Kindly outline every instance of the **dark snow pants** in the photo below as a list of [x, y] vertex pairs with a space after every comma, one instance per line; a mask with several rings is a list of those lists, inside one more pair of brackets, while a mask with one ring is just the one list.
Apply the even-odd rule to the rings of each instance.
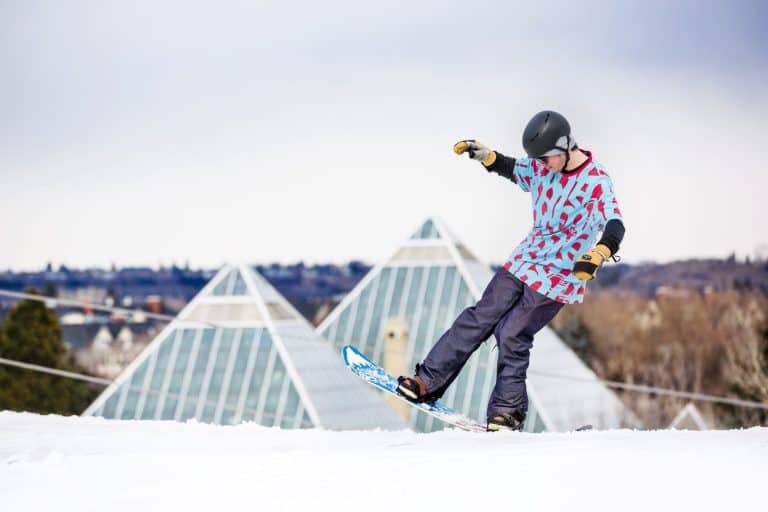
[[456, 377], [473, 352], [493, 333], [498, 345], [497, 379], [487, 407], [488, 416], [499, 413], [518, 411], [527, 413], [528, 402], [525, 382], [534, 335], [554, 317], [563, 305], [533, 290], [506, 270], [501, 269], [494, 275], [477, 304], [465, 309], [438, 341], [421, 364], [417, 365], [417, 374], [425, 381], [429, 394], [440, 397]]

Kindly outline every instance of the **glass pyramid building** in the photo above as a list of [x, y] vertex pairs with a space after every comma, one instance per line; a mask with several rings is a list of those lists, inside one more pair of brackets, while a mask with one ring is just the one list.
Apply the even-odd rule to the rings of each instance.
[[246, 265], [224, 267], [101, 395], [83, 414], [118, 419], [195, 420], [218, 424], [235, 424], [247, 421], [285, 428], [365, 429], [370, 428], [399, 429], [407, 426], [367, 384], [352, 375], [343, 363], [339, 352], [334, 350], [315, 333], [310, 325], [262, 276]]
[[[373, 268], [318, 327], [317, 331], [336, 349], [346, 344], [355, 345], [374, 361], [383, 361], [385, 349], [384, 325], [392, 318], [400, 318], [407, 323], [408, 336], [405, 363], [409, 374], [462, 310], [476, 302], [493, 274], [489, 266], [481, 262], [453, 236], [439, 219], [429, 218], [383, 263]], [[634, 422], [634, 418], [611, 391], [607, 389], [550, 328], [546, 327], [536, 335], [528, 376], [529, 412], [525, 429], [529, 431], [568, 431], [587, 423], [600, 428], [611, 428]], [[443, 402], [484, 423], [487, 401], [495, 381], [496, 363], [495, 339], [490, 339], [475, 352], [443, 398]], [[426, 432], [444, 428], [440, 421], [418, 411], [410, 417], [411, 427]]]

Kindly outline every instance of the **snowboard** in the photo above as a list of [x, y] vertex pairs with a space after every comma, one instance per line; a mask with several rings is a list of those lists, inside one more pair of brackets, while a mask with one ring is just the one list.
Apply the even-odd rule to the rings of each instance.
[[398, 385], [397, 378], [386, 371], [368, 358], [353, 346], [348, 345], [343, 347], [342, 352], [344, 361], [353, 373], [377, 388], [397, 397], [414, 407], [450, 425], [467, 431], [480, 432], [486, 432], [486, 426], [439, 402], [419, 403], [411, 402], [395, 391]]

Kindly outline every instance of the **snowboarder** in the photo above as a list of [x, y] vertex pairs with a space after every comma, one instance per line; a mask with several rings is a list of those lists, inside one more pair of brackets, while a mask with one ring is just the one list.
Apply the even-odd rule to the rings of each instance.
[[[578, 147], [565, 117], [555, 111], [542, 111], [533, 116], [523, 132], [523, 146], [529, 158], [512, 158], [490, 149], [474, 140], [464, 140], [454, 144], [454, 151], [481, 162], [486, 169], [512, 181], [531, 196], [533, 211], [533, 228], [488, 284], [480, 300], [463, 311], [416, 368], [414, 376], [399, 376], [397, 391], [412, 402], [432, 402], [442, 396], [474, 351], [493, 333], [498, 349], [497, 378], [487, 406], [487, 430], [521, 430], [527, 413], [528, 403], [525, 381], [534, 335], [546, 325], [565, 304], [577, 304], [583, 301], [587, 281], [594, 278], [602, 264], [618, 252], [625, 230], [611, 180], [604, 167], [595, 161], [591, 152]], [[595, 245], [599, 231], [603, 235]]]

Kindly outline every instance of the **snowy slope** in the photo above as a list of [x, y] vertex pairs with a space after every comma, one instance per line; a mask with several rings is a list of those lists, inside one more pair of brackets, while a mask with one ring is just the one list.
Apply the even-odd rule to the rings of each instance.
[[[253, 425], [226, 427], [192, 423], [152, 422], [128, 422], [90, 418], [46, 416], [0, 412], [0, 509], [9, 511], [214, 510], [334, 510], [477, 510], [543, 511], [768, 510], [768, 428], [733, 431], [693, 432], [663, 431], [649, 432], [615, 431], [560, 434], [476, 433], [449, 431], [427, 434], [375, 431], [371, 432], [285, 431]], [[418, 482], [410, 489], [406, 479]]]

